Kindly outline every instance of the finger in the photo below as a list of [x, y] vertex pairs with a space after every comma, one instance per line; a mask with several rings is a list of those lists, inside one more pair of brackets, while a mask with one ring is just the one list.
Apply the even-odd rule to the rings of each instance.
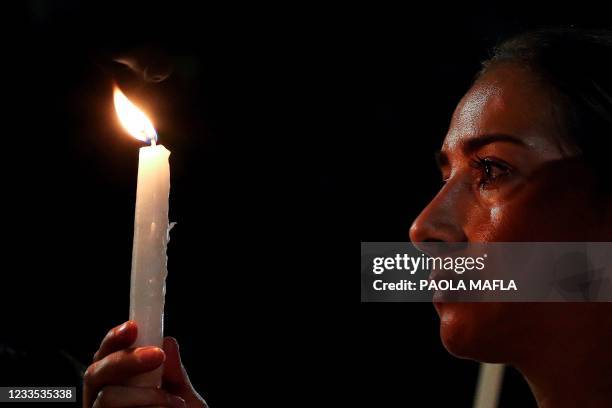
[[92, 408], [121, 408], [136, 407], [151, 406], [175, 408], [186, 408], [185, 401], [181, 398], [171, 394], [163, 390], [154, 388], [131, 387], [123, 386], [106, 386], [98, 394]]
[[133, 321], [128, 321], [110, 330], [102, 341], [100, 346], [93, 358], [93, 362], [98, 361], [110, 354], [114, 352], [131, 346], [136, 339], [137, 335], [137, 324]]
[[89, 391], [89, 395], [94, 396], [103, 386], [112, 385], [122, 385], [131, 377], [153, 370], [161, 365], [165, 358], [164, 351], [157, 347], [141, 347], [141, 348], [122, 350], [112, 353], [101, 360], [89, 366], [84, 375], [84, 381]]
[[163, 344], [163, 348], [166, 354], [166, 359], [164, 365], [163, 377], [164, 387], [170, 391], [179, 394], [186, 389], [191, 389], [191, 385], [189, 378], [183, 365], [180, 356], [178, 342], [172, 337], [165, 337]]
[[166, 354], [166, 359], [164, 363], [163, 378], [163, 388], [168, 391], [183, 398], [190, 407], [208, 408], [208, 406], [204, 400], [195, 390], [190, 382], [189, 377], [181, 361], [178, 343], [175, 338], [169, 337], [164, 338], [163, 347]]

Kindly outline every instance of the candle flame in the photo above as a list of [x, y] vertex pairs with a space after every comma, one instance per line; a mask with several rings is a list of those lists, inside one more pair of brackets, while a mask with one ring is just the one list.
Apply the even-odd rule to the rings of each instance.
[[151, 141], [153, 144], [157, 139], [157, 135], [152, 123], [146, 115], [135, 105], [127, 98], [119, 88], [115, 86], [114, 91], [114, 104], [116, 112], [120, 122], [127, 132], [137, 139], [147, 142]]

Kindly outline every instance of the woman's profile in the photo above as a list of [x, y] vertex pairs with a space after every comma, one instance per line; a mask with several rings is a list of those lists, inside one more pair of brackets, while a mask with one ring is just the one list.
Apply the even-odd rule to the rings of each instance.
[[[437, 241], [450, 242], [612, 242], [612, 174], [610, 151], [612, 136], [612, 35], [609, 31], [565, 30], [550, 29], [525, 33], [506, 40], [497, 46], [456, 108], [437, 159], [444, 183], [437, 194], [415, 220], [409, 233], [413, 242]], [[540, 407], [612, 407], [612, 303], [579, 303], [436, 303], [442, 341], [449, 352], [456, 356], [486, 362], [505, 363], [517, 368], [526, 379]]]

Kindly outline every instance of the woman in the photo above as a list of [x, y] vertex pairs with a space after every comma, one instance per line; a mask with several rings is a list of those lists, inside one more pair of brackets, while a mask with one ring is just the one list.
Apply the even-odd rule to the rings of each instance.
[[[612, 170], [608, 168], [612, 130], [612, 35], [606, 32], [544, 31], [517, 37], [501, 45], [457, 107], [439, 157], [445, 185], [414, 222], [410, 232], [411, 241], [471, 241], [476, 242], [507, 241], [612, 241], [612, 199], [609, 182]], [[606, 304], [482, 303], [437, 303], [436, 307], [441, 320], [441, 337], [447, 349], [456, 356], [489, 362], [502, 362], [515, 366], [525, 375], [541, 407], [612, 407], [612, 307]], [[180, 361], [176, 341], [167, 338], [163, 348], [131, 349], [137, 327], [129, 322], [108, 333], [87, 372], [84, 383], [84, 407], [111, 407], [172, 406], [201, 407], [205, 404], [191, 386]], [[133, 388], [126, 385], [133, 376], [162, 366], [165, 370], [162, 390]]]
[[[499, 45], [455, 110], [439, 156], [439, 163], [445, 185], [413, 223], [409, 234], [413, 242], [436, 241], [454, 242], [569, 241], [612, 241], [611, 146], [612, 134], [612, 33], [602, 31], [546, 30], [519, 35]], [[448, 351], [457, 357], [512, 365], [522, 373], [528, 382], [540, 407], [612, 407], [612, 303], [437, 303], [441, 338]]]

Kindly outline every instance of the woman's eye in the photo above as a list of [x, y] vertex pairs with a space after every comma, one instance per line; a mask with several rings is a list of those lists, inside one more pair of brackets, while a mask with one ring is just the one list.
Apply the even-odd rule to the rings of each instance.
[[505, 163], [495, 159], [478, 157], [472, 161], [474, 162], [472, 166], [477, 171], [476, 180], [479, 188], [484, 189], [490, 189], [495, 187], [507, 176], [511, 173], [511, 167]]

